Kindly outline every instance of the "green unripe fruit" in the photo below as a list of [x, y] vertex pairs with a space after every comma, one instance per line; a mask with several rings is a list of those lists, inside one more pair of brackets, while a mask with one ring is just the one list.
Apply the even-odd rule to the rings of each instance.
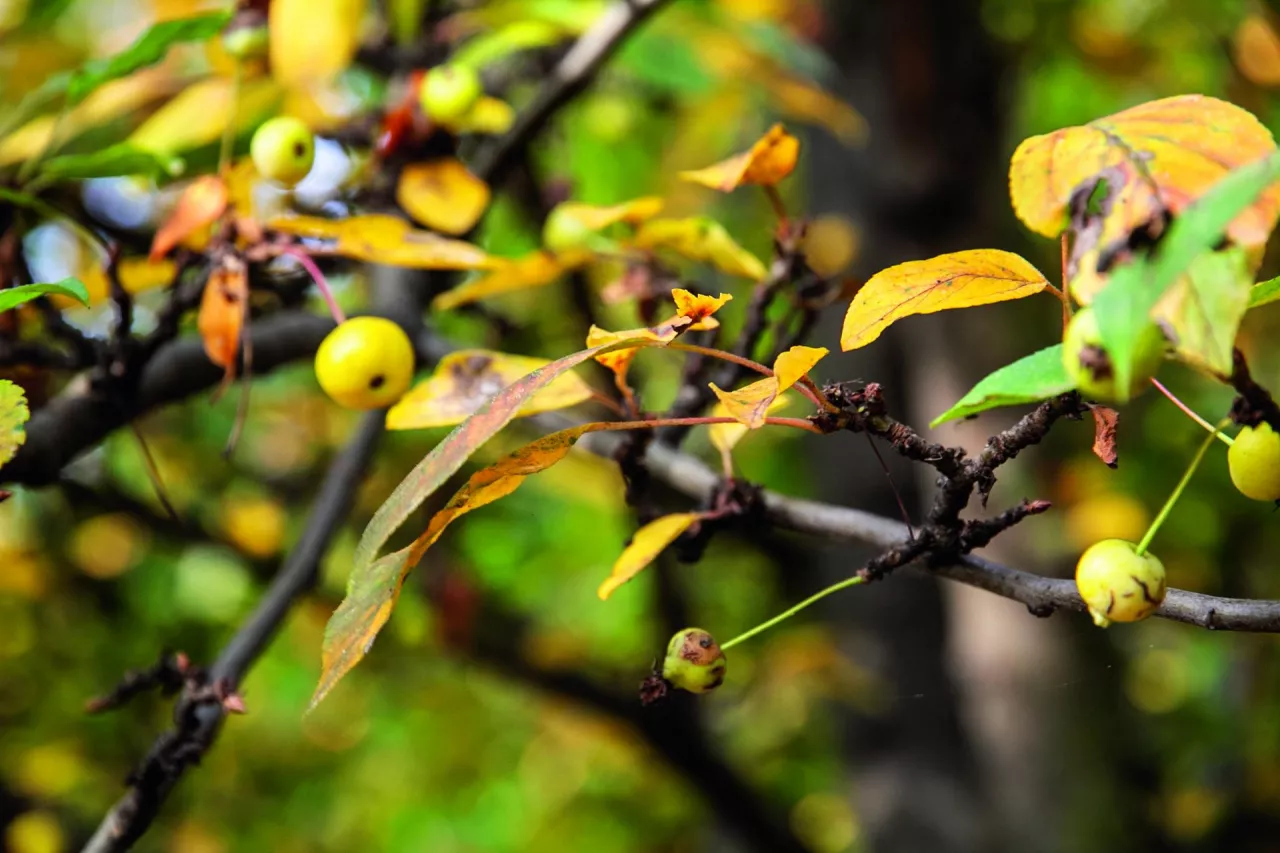
[[1065, 333], [1063, 353], [1064, 365], [1069, 376], [1075, 381], [1077, 389], [1087, 397], [1106, 402], [1125, 402], [1143, 391], [1162, 363], [1167, 344], [1159, 325], [1151, 323], [1143, 329], [1135, 343], [1135, 351], [1129, 388], [1117, 389], [1110, 359], [1102, 344], [1097, 318], [1092, 308], [1079, 309], [1072, 318]]
[[467, 115], [483, 95], [483, 88], [479, 76], [472, 68], [462, 65], [442, 65], [431, 69], [427, 72], [420, 88], [420, 100], [423, 111], [432, 120], [444, 124], [455, 122]]
[[271, 119], [261, 125], [252, 138], [250, 149], [251, 157], [257, 170], [262, 176], [290, 187], [302, 180], [310, 171], [314, 161], [314, 137], [306, 125], [296, 118], [283, 116]]
[[1086, 549], [1078, 563], [1075, 577], [1078, 590], [1096, 624], [1104, 628], [1112, 622], [1133, 622], [1146, 618], [1158, 609], [1166, 595], [1166, 575], [1162, 562], [1149, 552], [1139, 555], [1134, 543], [1119, 539], [1106, 539], [1098, 542]]
[[714, 639], [707, 631], [697, 628], [688, 628], [676, 633], [670, 641], [662, 668], [662, 676], [675, 687], [694, 693], [705, 693], [719, 686], [724, 680], [726, 669], [726, 657]]
[[1229, 472], [1233, 483], [1240, 492], [1251, 499], [1263, 501], [1280, 501], [1280, 437], [1265, 420], [1254, 427], [1247, 426], [1240, 430], [1228, 451]]
[[239, 23], [234, 21], [221, 34], [222, 46], [228, 55], [243, 61], [265, 58], [269, 49], [269, 31], [264, 19], [259, 23]]

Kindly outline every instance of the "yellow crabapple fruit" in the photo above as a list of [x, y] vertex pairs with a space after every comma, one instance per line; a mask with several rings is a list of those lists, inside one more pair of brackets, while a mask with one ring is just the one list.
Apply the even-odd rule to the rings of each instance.
[[1077, 588], [1096, 624], [1103, 628], [1112, 622], [1133, 622], [1146, 618], [1158, 609], [1166, 595], [1166, 575], [1162, 562], [1149, 552], [1139, 555], [1134, 543], [1120, 539], [1106, 539], [1093, 544], [1080, 557], [1075, 576]]
[[250, 148], [251, 158], [258, 172], [264, 177], [290, 187], [302, 180], [310, 171], [314, 161], [315, 151], [314, 137], [306, 125], [297, 118], [283, 116], [269, 119], [259, 127], [252, 138]]
[[376, 317], [356, 317], [340, 324], [324, 339], [316, 353], [315, 372], [320, 385], [329, 397], [345, 408], [363, 410], [384, 408], [398, 401], [409, 387], [414, 373], [414, 349], [406, 333], [393, 321]]
[[1280, 501], [1280, 438], [1268, 423], [1264, 421], [1255, 426], [1245, 426], [1238, 433], [1228, 451], [1229, 472], [1232, 482], [1241, 493], [1252, 499], [1262, 501]]

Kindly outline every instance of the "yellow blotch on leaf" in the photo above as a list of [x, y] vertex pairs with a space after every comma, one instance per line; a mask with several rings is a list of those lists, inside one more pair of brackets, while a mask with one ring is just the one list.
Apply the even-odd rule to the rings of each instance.
[[383, 214], [371, 214], [335, 220], [304, 216], [278, 218], [270, 221], [268, 227], [288, 234], [332, 241], [333, 245], [322, 251], [354, 259], [387, 265], [423, 269], [469, 270], [490, 269], [500, 266], [502, 261], [489, 255], [474, 245], [410, 227], [409, 223], [397, 217]]
[[630, 543], [616, 561], [609, 576], [599, 587], [597, 593], [601, 600], [607, 600], [616, 589], [630, 580], [651, 563], [662, 551], [700, 519], [699, 513], [679, 513], [662, 517], [640, 528], [633, 537]]
[[28, 811], [18, 816], [5, 828], [3, 848], [12, 853], [62, 853], [66, 848], [66, 838], [56, 815], [49, 811]]
[[730, 192], [742, 185], [755, 184], [766, 186], [774, 186], [792, 172], [798, 159], [799, 140], [787, 132], [781, 124], [776, 124], [748, 150], [704, 169], [681, 172], [679, 176], [685, 180], [700, 184], [722, 192]]
[[69, 555], [78, 568], [87, 575], [96, 579], [107, 579], [119, 576], [134, 566], [143, 555], [148, 545], [149, 538], [147, 532], [125, 513], [112, 513], [95, 516], [77, 526], [71, 538]]
[[710, 263], [724, 272], [754, 280], [763, 279], [768, 271], [759, 259], [735, 242], [723, 225], [707, 217], [690, 217], [677, 219], [666, 218], [650, 220], [641, 227], [631, 242], [634, 247], [647, 250], [666, 249], [691, 260]]
[[796, 383], [828, 353], [828, 349], [803, 346], [794, 346], [776, 358], [773, 366], [774, 374], [731, 392], [724, 391], [712, 382], [709, 386], [716, 395], [727, 414], [749, 429], [757, 429], [764, 425], [767, 414], [778, 396]]
[[454, 157], [407, 165], [401, 173], [396, 193], [397, 203], [418, 222], [428, 228], [450, 235], [461, 235], [470, 230], [485, 212], [490, 200], [490, 189], [485, 183], [470, 172], [463, 163]]
[[491, 272], [442, 293], [433, 299], [432, 308], [437, 311], [448, 310], [473, 302], [512, 292], [546, 286], [556, 281], [565, 273], [583, 265], [593, 257], [588, 251], [573, 251], [556, 254], [538, 250], [514, 260], [495, 259], [496, 265]]
[[[495, 394], [521, 378], [549, 364], [547, 360], [478, 349], [454, 352], [442, 359], [431, 376], [414, 387], [387, 413], [387, 428], [396, 430], [448, 426], [460, 423], [479, 409]], [[593, 392], [590, 386], [575, 373], [569, 372], [557, 378], [529, 399], [518, 413], [519, 417], [573, 406], [590, 398]]]
[[857, 293], [845, 317], [840, 346], [846, 351], [865, 346], [878, 338], [885, 328], [904, 317], [1021, 298], [1039, 292], [1049, 285], [1045, 277], [1029, 263], [1016, 254], [998, 250], [970, 250], [937, 256], [927, 260], [906, 262], [881, 271], [868, 280]]
[[244, 553], [252, 557], [264, 559], [278, 553], [282, 546], [287, 526], [287, 513], [279, 502], [266, 497], [236, 496], [223, 501], [220, 512], [222, 530], [229, 540]]
[[828, 278], [834, 277], [845, 271], [857, 256], [860, 240], [858, 228], [846, 217], [834, 214], [817, 217], [807, 225], [801, 248], [811, 269], [819, 275]]
[[719, 327], [719, 321], [711, 316], [733, 298], [731, 294], [721, 293], [718, 297], [702, 294], [696, 294], [681, 288], [674, 288], [671, 292], [677, 311], [677, 316], [689, 319], [691, 323], [685, 331], [696, 331], [713, 329]]

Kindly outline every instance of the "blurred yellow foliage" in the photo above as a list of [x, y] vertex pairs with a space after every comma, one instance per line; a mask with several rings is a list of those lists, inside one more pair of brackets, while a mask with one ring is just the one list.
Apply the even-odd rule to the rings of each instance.
[[20, 815], [7, 827], [4, 837], [5, 842], [4, 849], [13, 853], [62, 853], [66, 848], [66, 840], [56, 816], [47, 811], [30, 811]]
[[85, 574], [97, 579], [107, 579], [119, 576], [137, 564], [148, 546], [148, 534], [128, 515], [123, 512], [94, 516], [80, 524], [73, 532], [69, 549], [71, 559]]
[[231, 496], [224, 500], [221, 509], [221, 526], [224, 533], [233, 544], [247, 555], [258, 558], [266, 558], [280, 552], [287, 525], [287, 514], [283, 506], [277, 501], [264, 497]]

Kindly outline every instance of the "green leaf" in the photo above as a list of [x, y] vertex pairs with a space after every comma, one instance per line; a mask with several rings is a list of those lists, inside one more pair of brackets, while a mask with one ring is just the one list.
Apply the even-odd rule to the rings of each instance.
[[1280, 276], [1256, 284], [1251, 288], [1249, 296], [1249, 309], [1280, 300]]
[[1249, 306], [1252, 276], [1249, 270], [1246, 249], [1237, 246], [1224, 251], [1204, 253], [1196, 259], [1158, 307], [1157, 314], [1174, 329], [1178, 356], [1184, 361], [1223, 376], [1231, 375], [1234, 344], [1241, 321]]
[[171, 46], [184, 42], [200, 42], [216, 36], [230, 20], [230, 14], [226, 12], [160, 22], [152, 26], [125, 50], [112, 56], [86, 62], [72, 75], [67, 85], [67, 97], [70, 104], [77, 104], [103, 84], [123, 77], [162, 60]]
[[46, 183], [128, 175], [144, 175], [157, 178], [175, 177], [185, 171], [185, 162], [180, 158], [140, 149], [128, 143], [120, 143], [97, 151], [80, 154], [70, 154], [50, 158], [41, 164], [39, 181]]
[[565, 30], [546, 21], [524, 20], [511, 23], [504, 27], [481, 34], [467, 41], [457, 49], [450, 59], [451, 64], [468, 66], [478, 71], [491, 64], [518, 52], [555, 45], [565, 37]]
[[[1137, 340], [1151, 319], [1152, 311], [1166, 292], [1199, 257], [1219, 244], [1228, 226], [1235, 217], [1253, 203], [1262, 192], [1280, 177], [1280, 151], [1231, 172], [1185, 209], [1173, 223], [1151, 256], [1141, 257], [1112, 271], [1109, 282], [1094, 299], [1092, 307], [1097, 316], [1102, 345], [1110, 358], [1117, 388], [1128, 388], [1134, 367]], [[1214, 329], [1214, 336], [1220, 336], [1226, 329]], [[1207, 313], [1222, 315], [1217, 307]]]
[[0, 313], [5, 312], [45, 294], [55, 294], [73, 298], [87, 306], [89, 302], [89, 295], [84, 284], [74, 277], [55, 283], [36, 283], [0, 290]]
[[958, 402], [931, 422], [931, 427], [998, 407], [1033, 403], [1074, 390], [1075, 384], [1064, 368], [1062, 344], [1057, 344], [1026, 356], [995, 371], [980, 381]]
[[23, 426], [29, 418], [29, 411], [26, 399], [22, 388], [10, 381], [0, 379], [0, 469], [11, 460], [25, 441], [25, 434]]

